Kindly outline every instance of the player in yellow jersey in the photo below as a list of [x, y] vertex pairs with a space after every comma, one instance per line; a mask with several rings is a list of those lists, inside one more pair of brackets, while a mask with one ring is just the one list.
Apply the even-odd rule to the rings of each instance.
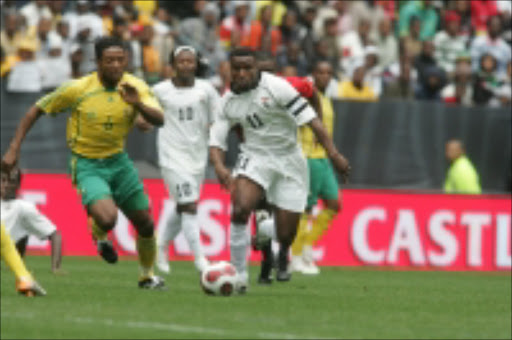
[[0, 250], [1, 256], [4, 261], [15, 275], [16, 279], [16, 290], [21, 294], [27, 296], [42, 296], [46, 295], [46, 291], [36, 282], [26, 268], [12, 240], [6, 230], [3, 222], [0, 223], [1, 234], [0, 236], [1, 246]]
[[[306, 126], [300, 128], [299, 139], [304, 153], [308, 160], [308, 164], [310, 180], [310, 189], [305, 213], [302, 216], [296, 236], [291, 248], [292, 256], [290, 270], [308, 274], [318, 274], [320, 269], [314, 264], [312, 247], [325, 232], [341, 208], [341, 199], [338, 193], [339, 189], [335, 174], [325, 149], [319, 144], [310, 128]], [[332, 77], [332, 66], [326, 61], [318, 61], [314, 66], [312, 75], [318, 94], [322, 108], [323, 124], [331, 138], [333, 133], [334, 115], [331, 99], [326, 96], [325, 91]], [[308, 231], [308, 222], [312, 217], [311, 213], [319, 198], [323, 200], [324, 208], [313, 221], [311, 228]]]
[[10, 146], [2, 160], [2, 165], [8, 172], [17, 162], [22, 142], [25, 136], [41, 115], [70, 111], [67, 128], [67, 141], [72, 153], [70, 164], [72, 179], [82, 197], [82, 202], [88, 213], [94, 220], [92, 232], [101, 256], [109, 263], [117, 263], [117, 254], [106, 234], [116, 226], [118, 206], [137, 229], [137, 247], [140, 265], [139, 288], [157, 289], [165, 287], [163, 280], [153, 274], [156, 251], [153, 220], [149, 212], [149, 203], [136, 169], [124, 150], [125, 138], [139, 117], [156, 126], [163, 125], [163, 114], [162, 109], [145, 82], [125, 72], [128, 54], [124, 43], [114, 38], [106, 37], [96, 41], [95, 49], [98, 71], [64, 84], [53, 92], [40, 99], [21, 120]]

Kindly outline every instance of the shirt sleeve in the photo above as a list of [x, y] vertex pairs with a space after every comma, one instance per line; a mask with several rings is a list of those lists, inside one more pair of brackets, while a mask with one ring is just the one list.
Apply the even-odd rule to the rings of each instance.
[[293, 118], [298, 126], [306, 124], [315, 118], [316, 114], [305, 98], [301, 96], [297, 90], [285, 80], [276, 77], [272, 79], [272, 91], [279, 105], [284, 108], [287, 113]]
[[220, 114], [219, 109], [220, 111], [220, 97], [214, 87], [208, 84], [208, 112], [209, 124], [212, 124], [217, 118]]
[[158, 110], [162, 110], [162, 108], [158, 100], [155, 95], [154, 91], [150, 87], [145, 84], [144, 84], [140, 86], [139, 86], [138, 90], [142, 103], [147, 106]]
[[78, 90], [76, 85], [76, 81], [70, 81], [63, 84], [52, 92], [44, 96], [36, 102], [36, 106], [45, 112], [45, 113], [54, 115], [55, 114], [60, 113], [72, 108], [78, 97], [80, 92]]
[[210, 129], [209, 147], [217, 147], [227, 152], [227, 139], [230, 128], [230, 123], [225, 114], [225, 100], [223, 97], [220, 101], [217, 117], [215, 119]]
[[34, 206], [33, 204], [26, 202], [23, 208], [23, 223], [26, 231], [31, 235], [33, 235], [42, 240], [50, 236], [56, 229], [55, 225]]

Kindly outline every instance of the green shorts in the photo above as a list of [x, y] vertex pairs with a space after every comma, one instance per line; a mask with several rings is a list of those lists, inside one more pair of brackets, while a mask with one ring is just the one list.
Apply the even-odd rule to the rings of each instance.
[[139, 179], [138, 172], [133, 163], [129, 158], [127, 154], [123, 152], [104, 159], [89, 159], [76, 154], [72, 154], [70, 164], [70, 170], [73, 182], [77, 188], [82, 197], [82, 205], [88, 206], [101, 199], [111, 197], [119, 208], [123, 211], [146, 210], [149, 208], [149, 202], [144, 190], [143, 184]]
[[317, 202], [319, 198], [326, 200], [338, 200], [339, 189], [337, 180], [330, 162], [329, 160], [324, 158], [318, 159], [308, 158], [308, 164], [310, 184], [310, 188], [307, 203], [307, 210], [311, 209]]

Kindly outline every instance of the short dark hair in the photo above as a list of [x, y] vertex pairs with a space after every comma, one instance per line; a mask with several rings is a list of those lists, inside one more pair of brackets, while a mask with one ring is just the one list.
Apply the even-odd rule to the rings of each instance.
[[245, 56], [257, 58], [256, 55], [256, 51], [252, 50], [251, 48], [245, 47], [234, 48], [230, 53], [229, 56], [230, 61], [233, 57], [247, 57]]
[[328, 59], [324, 58], [320, 58], [316, 60], [312, 63], [311, 71], [316, 71], [320, 64], [325, 63], [327, 63], [332, 69], [332, 65], [331, 63]]
[[99, 37], [95, 42], [95, 55], [97, 60], [101, 59], [104, 50], [105, 50], [111, 47], [119, 47], [126, 51], [127, 47], [125, 43], [121, 40], [117, 38], [111, 37]]
[[274, 61], [275, 59], [273, 55], [270, 52], [266, 51], [256, 51], [255, 54], [255, 58], [259, 61]]

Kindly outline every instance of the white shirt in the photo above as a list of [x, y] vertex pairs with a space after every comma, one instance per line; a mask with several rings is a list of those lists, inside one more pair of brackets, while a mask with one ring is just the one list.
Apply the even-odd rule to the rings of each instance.
[[222, 98], [219, 117], [212, 126], [210, 137], [210, 146], [218, 147], [227, 151], [227, 136], [231, 126], [240, 124], [243, 129], [245, 141], [240, 147], [243, 152], [248, 154], [266, 156], [277, 156], [286, 155], [299, 149], [297, 142], [297, 127], [306, 124], [316, 117], [316, 113], [302, 96], [286, 80], [263, 71], [259, 84], [255, 89], [239, 94], [227, 91]]
[[34, 93], [42, 91], [42, 73], [40, 68], [40, 64], [34, 60], [27, 61], [20, 61], [14, 66], [8, 79], [7, 86], [7, 90], [10, 92], [32, 92]]
[[54, 89], [60, 86], [65, 82], [71, 80], [72, 72], [70, 60], [64, 56], [58, 57], [50, 57], [37, 60], [42, 76], [42, 89]]
[[19, 199], [5, 201], [1, 200], [0, 205], [2, 222], [4, 223], [7, 232], [8, 232], [15, 243], [26, 236], [33, 235], [42, 240], [48, 237], [57, 230], [56, 229], [55, 225], [37, 209], [35, 205], [29, 202]]
[[216, 90], [209, 82], [196, 78], [192, 87], [175, 87], [171, 80], [162, 81], [152, 88], [164, 111], [164, 125], [158, 130], [157, 145], [160, 166], [196, 174], [203, 172], [206, 166], [208, 150], [208, 139], [209, 129], [216, 117], [220, 98]]

